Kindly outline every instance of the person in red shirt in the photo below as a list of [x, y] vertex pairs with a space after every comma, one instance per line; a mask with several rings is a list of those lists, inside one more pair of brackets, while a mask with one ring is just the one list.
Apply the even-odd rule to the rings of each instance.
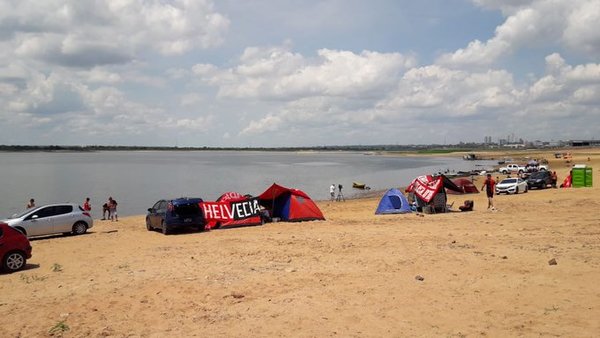
[[493, 199], [495, 188], [496, 182], [492, 179], [491, 174], [487, 174], [487, 177], [483, 184], [482, 188], [481, 186], [481, 191], [485, 189], [488, 199], [488, 209], [495, 210], [496, 210], [494, 206]]
[[91, 211], [91, 206], [90, 199], [91, 198], [87, 197], [84, 202], [83, 207], [84, 211], [89, 212]]

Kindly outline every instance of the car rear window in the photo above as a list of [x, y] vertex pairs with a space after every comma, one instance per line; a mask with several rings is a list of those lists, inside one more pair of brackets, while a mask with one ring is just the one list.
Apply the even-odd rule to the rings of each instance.
[[178, 215], [182, 216], [195, 215], [201, 214], [201, 210], [198, 204], [196, 203], [187, 203], [185, 204], [175, 204], [173, 208], [173, 212]]
[[73, 211], [73, 206], [71, 205], [62, 205], [58, 206], [55, 206], [55, 215], [58, 215], [70, 213]]

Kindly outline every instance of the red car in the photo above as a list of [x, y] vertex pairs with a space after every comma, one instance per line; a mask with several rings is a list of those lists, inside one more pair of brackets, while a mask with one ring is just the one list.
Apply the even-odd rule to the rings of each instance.
[[4, 223], [0, 223], [0, 270], [7, 272], [14, 272], [23, 268], [26, 264], [26, 260], [32, 257], [31, 256], [32, 248], [27, 237], [17, 230]]

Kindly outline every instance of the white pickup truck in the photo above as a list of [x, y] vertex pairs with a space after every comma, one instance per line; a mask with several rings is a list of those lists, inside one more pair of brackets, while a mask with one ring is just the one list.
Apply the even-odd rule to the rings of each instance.
[[529, 164], [524, 168], [526, 168], [526, 172], [533, 173], [531, 172], [544, 171], [548, 171], [549, 169], [547, 165], [539, 164], [535, 165], [531, 165]]
[[527, 167], [523, 166], [513, 163], [509, 164], [508, 164], [504, 167], [499, 168], [498, 171], [503, 174], [513, 173], [517, 173], [521, 174], [527, 172]]

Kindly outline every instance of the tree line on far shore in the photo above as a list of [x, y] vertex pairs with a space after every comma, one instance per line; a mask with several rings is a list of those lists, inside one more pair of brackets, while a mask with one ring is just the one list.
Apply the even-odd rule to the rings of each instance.
[[76, 146], [70, 145], [0, 145], [0, 151], [9, 152], [82, 152], [105, 151], [334, 151], [387, 152], [413, 152], [430, 154], [460, 152], [466, 152], [480, 150], [491, 150], [483, 144], [471, 143], [463, 143], [456, 145], [441, 145], [437, 144], [425, 145], [344, 145], [322, 146], [290, 147], [210, 147], [206, 146], [200, 147], [136, 146], [117, 146], [95, 145]]

